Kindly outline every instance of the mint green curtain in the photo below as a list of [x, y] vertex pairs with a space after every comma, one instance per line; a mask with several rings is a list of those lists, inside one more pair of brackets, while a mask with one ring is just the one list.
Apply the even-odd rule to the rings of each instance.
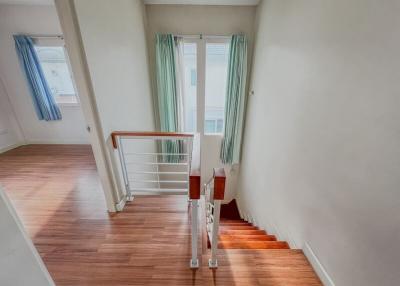
[[[179, 114], [177, 85], [176, 70], [176, 50], [174, 38], [173, 34], [156, 34], [156, 70], [157, 92], [157, 96], [160, 126], [161, 131], [166, 132], [179, 132]], [[181, 160], [181, 157], [173, 154], [182, 153], [183, 147], [182, 142], [173, 140], [163, 140], [161, 144], [161, 149], [163, 153], [168, 153], [171, 155], [163, 156], [163, 160], [167, 162], [177, 162]]]
[[237, 164], [240, 160], [240, 156], [243, 130], [245, 110], [246, 100], [246, 94], [247, 62], [247, 38], [243, 35], [233, 35], [231, 39], [230, 46], [227, 81], [227, 91], [225, 105], [225, 122], [223, 138], [220, 151], [220, 158], [223, 164]]

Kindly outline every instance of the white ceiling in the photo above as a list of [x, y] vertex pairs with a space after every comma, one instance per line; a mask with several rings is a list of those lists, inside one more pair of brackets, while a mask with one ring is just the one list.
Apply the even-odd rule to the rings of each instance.
[[[193, 5], [257, 5], [261, 0], [144, 0], [144, 4], [172, 4]], [[0, 0], [0, 4], [16, 4], [45, 5], [53, 5], [55, 0]]]
[[259, 0], [144, 0], [145, 5], [146, 4], [173, 4], [194, 5], [241, 5], [239, 6], [246, 5], [252, 5], [250, 6], [257, 5], [261, 1]]

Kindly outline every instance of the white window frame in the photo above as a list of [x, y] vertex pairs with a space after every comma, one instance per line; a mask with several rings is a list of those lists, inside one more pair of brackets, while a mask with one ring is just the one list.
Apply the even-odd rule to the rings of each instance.
[[[196, 116], [196, 124], [197, 132], [202, 136], [207, 136], [222, 137], [223, 133], [205, 133], [205, 97], [206, 75], [206, 45], [210, 43], [230, 43], [230, 36], [203, 36], [202, 38], [190, 36], [183, 36], [183, 42], [186, 43], [196, 44], [196, 55], [197, 79], [196, 102], [196, 108], [197, 112]], [[225, 121], [224, 119], [222, 130], [224, 130]]]
[[[72, 84], [75, 92], [74, 95], [62, 95], [54, 96], [55, 102], [56, 100], [57, 105], [61, 106], [72, 107], [76, 107], [80, 106], [79, 97], [77, 93], [77, 89], [75, 83], [69, 58], [65, 45], [64, 41], [62, 37], [37, 37], [39, 38], [34, 38], [34, 45], [40, 47], [61, 47], [63, 48], [66, 61], [69, 73], [70, 73], [71, 77]], [[74, 101], [71, 100], [70, 102], [66, 101], [67, 102], [60, 101], [59, 98], [66, 98], [69, 97], [75, 99]]]

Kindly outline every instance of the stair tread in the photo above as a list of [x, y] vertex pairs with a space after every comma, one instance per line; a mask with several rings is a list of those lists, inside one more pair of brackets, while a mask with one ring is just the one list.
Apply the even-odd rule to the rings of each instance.
[[273, 235], [243, 235], [239, 234], [235, 235], [228, 235], [222, 234], [220, 235], [219, 236], [219, 240], [222, 241], [276, 241], [276, 237]]
[[220, 222], [220, 225], [229, 226], [252, 226], [252, 224], [245, 222]]
[[220, 222], [227, 223], [239, 223], [241, 222], [245, 223], [249, 223], [247, 221], [240, 219], [242, 220], [227, 219], [220, 218]]
[[253, 226], [239, 225], [222, 225], [224, 224], [220, 225], [221, 230], [259, 230], [258, 228]]
[[[291, 249], [286, 241], [277, 241], [275, 236], [267, 234], [267, 231], [261, 230], [257, 227], [246, 221], [241, 219], [236, 220], [234, 219], [221, 219], [220, 224], [218, 240], [218, 248], [223, 249], [235, 249], [239, 250], [252, 249], [258, 249], [262, 250], [269, 249], [276, 249], [280, 250], [287, 249]], [[208, 246], [210, 246], [209, 241], [208, 242]]]
[[236, 234], [241, 235], [239, 234], [246, 235], [266, 235], [266, 232], [262, 230], [238, 230], [226, 229], [224, 230], [220, 229], [220, 234]]
[[218, 248], [227, 249], [289, 249], [287, 242], [283, 241], [251, 241], [247, 242], [243, 241], [220, 241], [218, 244]]

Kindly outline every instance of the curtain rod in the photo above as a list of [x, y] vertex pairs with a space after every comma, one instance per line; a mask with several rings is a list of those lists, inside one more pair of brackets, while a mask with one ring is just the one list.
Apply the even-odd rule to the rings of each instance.
[[63, 35], [52, 35], [36, 34], [28, 34], [26, 35], [32, 38], [38, 38], [36, 39], [42, 38], [46, 38], [50, 39], [53, 38], [53, 39], [55, 38], [63, 40], [64, 39]]
[[191, 38], [200, 38], [198, 39], [207, 38], [231, 38], [231, 35], [213, 35], [197, 34], [193, 34], [191, 35], [174, 35], [174, 37]]

